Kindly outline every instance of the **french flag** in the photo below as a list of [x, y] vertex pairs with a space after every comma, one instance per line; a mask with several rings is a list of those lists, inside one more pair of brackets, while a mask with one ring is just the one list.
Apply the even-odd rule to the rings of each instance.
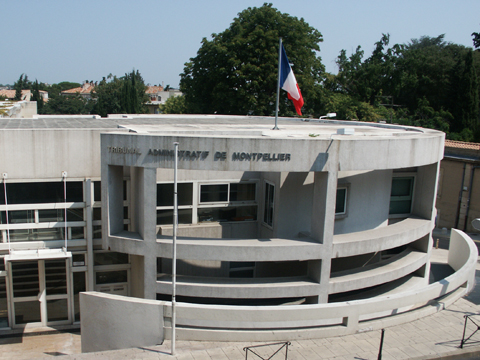
[[280, 76], [280, 88], [288, 92], [288, 98], [293, 101], [294, 106], [298, 115], [302, 116], [301, 109], [304, 105], [304, 101], [292, 69], [291, 69], [286, 52], [282, 43], [281, 45], [282, 49], [281, 53]]

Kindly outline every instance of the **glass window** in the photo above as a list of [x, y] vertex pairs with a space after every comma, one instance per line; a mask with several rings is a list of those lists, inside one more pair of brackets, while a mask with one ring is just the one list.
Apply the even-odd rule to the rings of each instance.
[[[169, 183], [167, 184], [157, 184], [157, 206], [174, 206], [174, 183]], [[192, 205], [193, 201], [193, 183], [177, 183], [177, 200], [179, 206], [185, 206]]]
[[93, 239], [101, 239], [102, 237], [102, 230], [101, 225], [94, 225], [93, 228]]
[[101, 201], [101, 181], [95, 181], [94, 183], [93, 181], [94, 189], [94, 201]]
[[409, 214], [411, 211], [412, 201], [413, 195], [414, 177], [394, 177], [392, 180], [392, 184], [390, 202], [389, 214], [392, 215]]
[[230, 207], [208, 208], [198, 208], [198, 222], [215, 222], [238, 221], [253, 221], [257, 219], [257, 206], [240, 206], [236, 207]]
[[121, 253], [117, 252], [97, 252], [99, 253], [94, 253], [94, 266], [103, 265], [129, 264], [128, 263], [128, 254]]
[[254, 276], [255, 262], [230, 262], [230, 266], [229, 277], [234, 278], [253, 278]]
[[58, 299], [54, 300], [46, 300], [47, 306], [48, 321], [63, 321], [68, 320], [68, 300], [66, 299]]
[[223, 202], [228, 202], [228, 184], [214, 184], [212, 185], [200, 185], [200, 203]]
[[71, 239], [83, 239], [85, 238], [84, 233], [84, 227], [71, 227], [71, 237], [68, 238]]
[[[9, 224], [26, 223], [34, 223], [35, 221], [35, 211], [33, 210], [22, 210], [20, 211], [8, 211], [8, 220]], [[1, 213], [1, 223], [6, 225], [7, 221], [6, 216], [6, 212], [4, 211], [2, 212]]]
[[[7, 183], [7, 195], [9, 204], [22, 204], [45, 203], [49, 203], [64, 202], [64, 182], [34, 182], [32, 183]], [[67, 202], [83, 202], [83, 182], [67, 182], [66, 187]], [[5, 197], [3, 191], [0, 197], [0, 204], [5, 204]]]
[[96, 272], [96, 284], [99, 285], [116, 283], [120, 283], [127, 282], [128, 277], [127, 274], [127, 270], [122, 270], [120, 271], [114, 271]]
[[[169, 225], [173, 224], [173, 209], [171, 210], [157, 210], [157, 225]], [[191, 224], [192, 222], [192, 209], [178, 209], [178, 223], [181, 224]]]
[[231, 183], [230, 186], [230, 202], [237, 201], [255, 201], [256, 195], [256, 183]]
[[72, 263], [73, 267], [81, 266], [85, 266], [85, 254], [81, 253], [79, 254], [72, 254]]
[[45, 260], [45, 279], [46, 295], [52, 295], [67, 294], [66, 264], [66, 260], [62, 259], [60, 260]]
[[[6, 285], [6, 278], [4, 277], [0, 277], [0, 328], [3, 328], [8, 327], [8, 312], [7, 306]], [[4, 262], [3, 261], [3, 258], [1, 258], [0, 261]]]
[[39, 290], [38, 261], [16, 261], [11, 263], [12, 268], [12, 272], [13, 294], [15, 298], [21, 297], [34, 296], [38, 296]]
[[[40, 306], [40, 302], [37, 300], [33, 301], [21, 302], [15, 302], [14, 306], [15, 312], [15, 324], [24, 324], [34, 322], [41, 322]], [[38, 291], [37, 294], [38, 296]]]
[[101, 220], [101, 208], [93, 208], [93, 220]]
[[86, 291], [86, 281], [85, 272], [74, 272], [73, 274], [73, 278], [74, 300], [74, 305], [75, 321], [80, 321], [80, 310], [79, 297], [79, 293], [82, 292]]
[[17, 229], [9, 231], [10, 235], [10, 241], [14, 242], [31, 241], [39, 241], [60, 240], [64, 240], [64, 228], [49, 228], [47, 229]]
[[335, 214], [345, 214], [346, 212], [347, 189], [348, 188], [337, 188], [336, 197], [336, 201]]
[[264, 214], [264, 223], [265, 223], [273, 228], [274, 199], [275, 189], [275, 188], [273, 184], [266, 182], [265, 185], [265, 193]]

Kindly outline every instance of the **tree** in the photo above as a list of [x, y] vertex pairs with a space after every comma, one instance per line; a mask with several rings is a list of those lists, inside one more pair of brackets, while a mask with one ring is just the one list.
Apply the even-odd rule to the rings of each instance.
[[181, 96], [173, 96], [168, 98], [165, 103], [159, 106], [160, 108], [160, 112], [164, 114], [182, 114], [186, 113], [185, 97], [183, 95]]
[[145, 104], [148, 99], [145, 92], [146, 88], [144, 81], [138, 70], [132, 70], [133, 71], [121, 78], [109, 74], [106, 79], [104, 76], [101, 82], [95, 87], [95, 91], [93, 97], [96, 101], [93, 111], [105, 118], [109, 114], [127, 113], [136, 114], [146, 112]]
[[17, 82], [14, 83], [15, 95], [14, 100], [16, 101], [20, 101], [22, 98], [22, 92], [24, 79], [23, 78], [24, 74], [22, 73], [19, 78]]
[[43, 114], [43, 107], [44, 105], [43, 98], [40, 93], [40, 88], [39, 84], [37, 80], [35, 80], [35, 82], [33, 86], [33, 89], [31, 101], [36, 101], [37, 103], [37, 110], [38, 114]]
[[57, 114], [75, 115], [78, 114], [89, 114], [91, 111], [91, 104], [89, 100], [85, 99], [79, 94], [74, 94], [70, 95], [58, 95], [50, 97], [48, 102], [44, 105], [43, 113], [48, 115]]
[[478, 51], [480, 51], [480, 33], [474, 32], [470, 35], [473, 36], [473, 40], [474, 48]]
[[[279, 38], [282, 38], [289, 60], [294, 64], [293, 69], [305, 101], [303, 112], [310, 115], [319, 110], [318, 96], [321, 92], [320, 84], [324, 70], [321, 60], [315, 53], [320, 50], [318, 43], [323, 41], [321, 33], [307, 24], [304, 20], [280, 12], [269, 4], [265, 4], [261, 7], [248, 8], [239, 13], [228, 29], [219, 34], [212, 34], [211, 41], [204, 38], [196, 56], [186, 63], [181, 77], [180, 88], [184, 94], [187, 112], [196, 113], [246, 114], [259, 115], [272, 115], [275, 111]], [[293, 115], [295, 111], [292, 104], [288, 102], [286, 94], [282, 92], [278, 111], [282, 115]]]

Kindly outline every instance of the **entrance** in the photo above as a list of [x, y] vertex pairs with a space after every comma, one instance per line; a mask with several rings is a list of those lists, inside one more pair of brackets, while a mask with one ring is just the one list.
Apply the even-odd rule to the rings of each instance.
[[11, 300], [10, 324], [14, 327], [21, 327], [32, 323], [42, 326], [69, 324], [73, 322], [71, 298], [71, 275], [69, 263], [70, 257], [57, 258], [33, 260], [11, 260], [7, 262], [10, 276], [10, 290], [12, 295]]

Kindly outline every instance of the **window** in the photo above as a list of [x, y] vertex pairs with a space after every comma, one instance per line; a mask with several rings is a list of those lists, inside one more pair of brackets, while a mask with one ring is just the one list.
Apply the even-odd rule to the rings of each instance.
[[392, 179], [392, 183], [390, 200], [389, 215], [407, 215], [411, 213], [412, 201], [413, 197], [414, 179], [413, 175], [406, 177], [395, 177]]
[[[169, 225], [173, 224], [174, 196], [174, 183], [164, 183], [162, 184], [157, 184], [157, 199], [156, 203], [157, 209], [157, 225]], [[192, 224], [193, 183], [177, 183], [178, 217], [178, 224]]]
[[200, 184], [200, 196], [197, 214], [199, 223], [206, 222], [226, 222], [249, 221], [257, 221], [256, 183], [251, 182], [249, 183]]
[[273, 228], [274, 201], [275, 189], [275, 188], [273, 184], [266, 182], [265, 183], [265, 193], [264, 214], [264, 223]]
[[256, 262], [230, 262], [229, 277], [232, 278], [254, 278], [255, 263]]
[[336, 198], [335, 215], [346, 215], [347, 207], [347, 187], [338, 187], [337, 190], [336, 194]]

